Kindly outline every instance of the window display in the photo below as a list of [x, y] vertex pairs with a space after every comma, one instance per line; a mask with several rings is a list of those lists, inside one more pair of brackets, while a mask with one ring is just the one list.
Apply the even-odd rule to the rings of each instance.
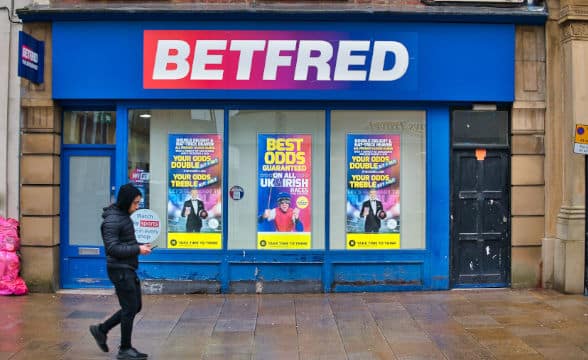
[[[229, 110], [228, 157], [223, 152], [223, 110], [132, 110], [129, 115], [128, 176], [144, 194], [144, 207], [152, 209], [163, 221], [157, 245], [170, 249], [216, 250], [223, 249], [223, 230], [226, 226], [229, 249], [284, 250], [325, 250], [326, 222], [329, 222], [330, 250], [351, 250], [425, 249], [426, 221], [426, 136], [424, 111], [360, 111], [338, 110], [331, 112], [331, 129], [328, 140], [325, 133], [326, 112], [319, 110]], [[223, 199], [223, 163], [228, 160], [228, 199]], [[326, 140], [330, 147], [330, 160], [326, 161]], [[328, 165], [331, 170], [328, 187], [325, 171]], [[325, 215], [326, 199], [331, 202], [329, 214]], [[223, 217], [223, 200], [229, 210]]]
[[330, 231], [331, 249], [350, 250], [416, 249], [425, 249], [426, 205], [426, 146], [425, 111], [333, 111], [331, 117]]
[[324, 213], [325, 199], [325, 111], [250, 110], [233, 110], [229, 116], [229, 165], [228, 184], [230, 189], [238, 189], [228, 201], [228, 249], [292, 250], [325, 249], [325, 217]]
[[152, 210], [162, 219], [168, 219], [161, 222], [161, 234], [155, 243], [161, 248], [176, 249], [222, 249], [222, 166], [223, 110], [203, 109], [163, 110], [130, 110], [129, 115], [128, 167], [130, 181], [134, 182], [144, 195], [144, 207]]

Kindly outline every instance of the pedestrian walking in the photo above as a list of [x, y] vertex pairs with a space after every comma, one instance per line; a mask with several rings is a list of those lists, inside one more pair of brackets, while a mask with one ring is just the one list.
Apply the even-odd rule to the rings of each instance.
[[147, 359], [148, 355], [140, 352], [132, 346], [131, 338], [134, 318], [140, 311], [142, 306], [140, 282], [136, 272], [138, 265], [138, 255], [147, 255], [151, 253], [151, 244], [139, 244], [136, 239], [134, 226], [130, 215], [139, 208], [139, 204], [142, 198], [140, 190], [131, 184], [125, 184], [119, 190], [116, 203], [104, 208], [101, 232], [107, 259], [107, 271], [109, 278], [114, 285], [120, 306], [119, 310], [102, 323], [90, 326], [90, 331], [100, 349], [105, 352], [109, 351], [107, 343], [107, 334], [111, 329], [120, 324], [121, 332], [121, 339], [120, 346], [117, 356], [118, 360], [131, 359]]

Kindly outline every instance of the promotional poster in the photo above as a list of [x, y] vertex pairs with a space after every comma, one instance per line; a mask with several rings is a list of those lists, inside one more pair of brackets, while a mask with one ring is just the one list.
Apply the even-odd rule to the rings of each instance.
[[197, 249], [222, 249], [222, 162], [222, 143], [220, 135], [214, 134], [169, 134], [168, 223], [168, 232], [167, 236], [168, 248]]
[[311, 249], [311, 175], [312, 171], [311, 162], [312, 137], [308, 134], [258, 134], [258, 223], [257, 248], [273, 250], [282, 249]]
[[347, 250], [400, 249], [400, 134], [347, 134], [347, 175], [346, 246]]

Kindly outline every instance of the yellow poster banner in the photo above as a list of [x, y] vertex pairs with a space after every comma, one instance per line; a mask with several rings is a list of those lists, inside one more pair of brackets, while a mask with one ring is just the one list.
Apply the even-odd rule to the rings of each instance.
[[297, 233], [259, 232], [257, 237], [258, 249], [276, 250], [289, 249], [311, 249], [311, 237], [309, 232]]
[[386, 233], [382, 234], [372, 233], [348, 233], [346, 241], [346, 250], [363, 250], [386, 249], [400, 249], [400, 234], [396, 233], [397, 234]]
[[168, 248], [173, 249], [222, 249], [222, 239], [220, 233], [187, 233], [172, 232], [168, 233], [167, 244]]

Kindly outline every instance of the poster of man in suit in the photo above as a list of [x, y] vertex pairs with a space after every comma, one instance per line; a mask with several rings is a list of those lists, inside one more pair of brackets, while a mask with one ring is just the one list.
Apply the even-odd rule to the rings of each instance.
[[381, 224], [381, 220], [386, 218], [387, 216], [384, 211], [383, 206], [381, 201], [377, 199], [376, 189], [369, 189], [369, 199], [363, 202], [361, 208], [360, 217], [365, 218], [365, 222], [364, 227], [366, 233], [376, 233], [380, 231]]
[[193, 188], [190, 192], [190, 199], [186, 200], [182, 208], [181, 216], [186, 218], [186, 232], [200, 232], [202, 227], [202, 220], [207, 218], [208, 214], [204, 207], [203, 201], [198, 198], [198, 190]]
[[222, 141], [219, 134], [168, 134], [169, 143], [168, 196], [168, 219], [167, 226], [168, 248], [187, 249], [222, 249]]
[[394, 249], [400, 247], [400, 143], [401, 138], [399, 134], [347, 134], [347, 171], [346, 248], [350, 250], [369, 249]]

